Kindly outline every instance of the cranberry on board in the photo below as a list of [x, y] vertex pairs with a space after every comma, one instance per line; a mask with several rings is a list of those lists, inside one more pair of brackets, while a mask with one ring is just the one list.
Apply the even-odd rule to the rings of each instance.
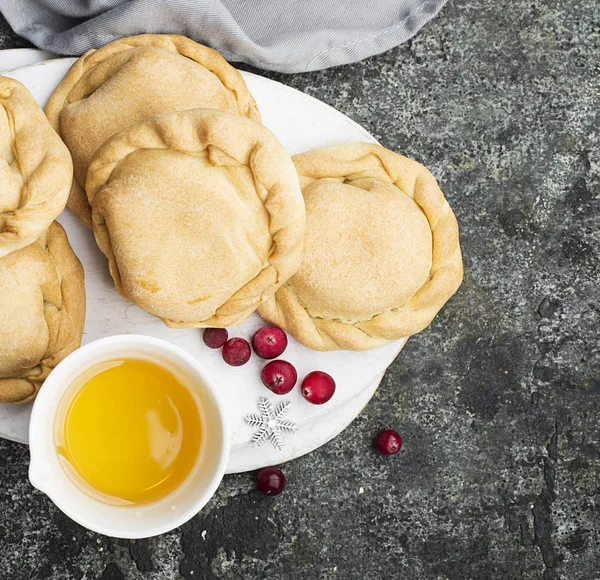
[[226, 363], [232, 366], [240, 366], [246, 364], [250, 358], [251, 354], [250, 344], [244, 338], [235, 337], [226, 341], [222, 350], [222, 357]]
[[402, 444], [402, 438], [400, 434], [393, 430], [382, 430], [377, 436], [374, 441], [375, 446], [380, 453], [384, 455], [392, 455], [400, 451]]
[[228, 338], [228, 333], [227, 329], [223, 328], [206, 328], [203, 332], [203, 341], [209, 348], [216, 349], [220, 348], [224, 345]]
[[280, 395], [289, 393], [293, 388], [297, 381], [297, 372], [294, 366], [286, 360], [275, 360], [266, 364], [262, 370], [261, 375], [261, 379], [264, 385], [275, 394]]
[[302, 396], [309, 402], [313, 404], [323, 404], [329, 401], [333, 396], [336, 387], [334, 379], [328, 374], [322, 371], [313, 371], [307, 375], [302, 382], [301, 389]]
[[256, 354], [260, 357], [266, 359], [274, 359], [281, 355], [286, 349], [288, 342], [286, 332], [275, 326], [267, 326], [261, 328], [255, 332], [252, 338], [252, 346]]
[[258, 471], [256, 475], [256, 486], [258, 491], [263, 494], [269, 496], [274, 496], [279, 494], [284, 490], [286, 483], [285, 475], [278, 469], [273, 467], [267, 467]]

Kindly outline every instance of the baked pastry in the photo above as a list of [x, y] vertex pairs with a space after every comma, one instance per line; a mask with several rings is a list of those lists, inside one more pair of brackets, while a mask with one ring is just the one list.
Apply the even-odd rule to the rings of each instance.
[[427, 169], [418, 163], [376, 145], [357, 143], [313, 150], [293, 157], [306, 203], [307, 225], [304, 256], [299, 271], [269, 300], [260, 307], [259, 314], [267, 320], [283, 328], [305, 345], [316, 350], [367, 350], [415, 333], [425, 328], [461, 283], [463, 273], [457, 221], [436, 181]]
[[260, 115], [255, 102], [239, 72], [231, 66], [215, 51], [180, 35], [145, 34], [118, 39], [97, 50], [90, 50], [77, 60], [51, 96], [45, 109], [50, 122], [67, 145], [73, 157], [75, 174], [68, 206], [85, 224], [91, 227], [91, 212], [83, 189], [90, 160], [97, 149], [109, 138], [132, 124], [158, 113], [204, 107], [215, 108], [233, 112], [260, 122]]
[[262, 125], [240, 116], [213, 109], [199, 109], [154, 116], [113, 137], [98, 150], [89, 167], [86, 189], [93, 212], [93, 228], [97, 243], [109, 261], [109, 268], [117, 289], [123, 296], [173, 327], [225, 327], [241, 322], [297, 270], [301, 260], [305, 226], [304, 203], [292, 161], [274, 135]]
[[35, 241], [64, 209], [71, 185], [72, 175], [72, 162], [69, 152], [49, 123], [34, 98], [24, 86], [16, 80], [0, 76], [0, 258]]
[[55, 221], [44, 235], [33, 243], [0, 259], [0, 403], [21, 403], [33, 400], [50, 371], [64, 358], [80, 345], [85, 320], [85, 297], [83, 268], [71, 248], [64, 230]]

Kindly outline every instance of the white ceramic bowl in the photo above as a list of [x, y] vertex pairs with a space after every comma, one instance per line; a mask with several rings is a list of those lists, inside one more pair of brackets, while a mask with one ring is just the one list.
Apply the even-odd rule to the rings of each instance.
[[[36, 399], [32, 411], [29, 435], [31, 459], [29, 477], [32, 485], [46, 494], [65, 514], [86, 528], [109, 536], [134, 539], [148, 537], [167, 532], [183, 524], [201, 510], [216, 491], [224, 473], [229, 454], [230, 438], [225, 409], [222, 404], [215, 385], [201, 365], [190, 355], [178, 347], [163, 340], [141, 335], [120, 335], [97, 340], [77, 350], [67, 357], [50, 373]], [[101, 362], [126, 357], [146, 359], [164, 366], [182, 378], [182, 383], [190, 388], [198, 401], [202, 424], [202, 443], [200, 453], [190, 474], [178, 488], [165, 497], [153, 503], [129, 506], [109, 505], [84, 492], [65, 471], [57, 451], [55, 441], [55, 426], [62, 399], [78, 376], [84, 371]]]

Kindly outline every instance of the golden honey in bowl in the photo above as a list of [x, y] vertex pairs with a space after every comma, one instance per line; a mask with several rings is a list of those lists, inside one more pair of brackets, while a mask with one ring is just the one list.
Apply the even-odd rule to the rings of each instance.
[[193, 394], [167, 369], [150, 361], [139, 359], [121, 359], [100, 363], [83, 375], [77, 385], [78, 389], [68, 404], [56, 434], [58, 451], [83, 481], [109, 503], [143, 504], [160, 499], [176, 489], [190, 473], [199, 455], [201, 443], [201, 424], [200, 413]]

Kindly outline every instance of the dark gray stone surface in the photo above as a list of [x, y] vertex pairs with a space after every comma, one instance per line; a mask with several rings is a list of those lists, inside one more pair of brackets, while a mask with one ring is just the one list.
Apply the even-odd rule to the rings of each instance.
[[[498, 0], [486, 3], [455, 0], [409, 44], [358, 64], [298, 76], [268, 75], [326, 101], [363, 125], [388, 147], [424, 162], [438, 178], [461, 224], [466, 270], [463, 286], [427, 331], [410, 340], [365, 411], [343, 434], [319, 450], [284, 467], [290, 483], [284, 495], [270, 500], [254, 491], [252, 474], [226, 477], [216, 497], [205, 510], [181, 529], [159, 538], [134, 542], [112, 540], [89, 532], [72, 523], [27, 482], [28, 451], [24, 446], [0, 441], [0, 577], [9, 579], [52, 578], [321, 579], [534, 579], [595, 580], [600, 578], [600, 263], [600, 8], [597, 0]], [[406, 438], [401, 455], [386, 459], [371, 451], [370, 440], [381, 427], [396, 427]], [[25, 46], [2, 24], [0, 47]]]

